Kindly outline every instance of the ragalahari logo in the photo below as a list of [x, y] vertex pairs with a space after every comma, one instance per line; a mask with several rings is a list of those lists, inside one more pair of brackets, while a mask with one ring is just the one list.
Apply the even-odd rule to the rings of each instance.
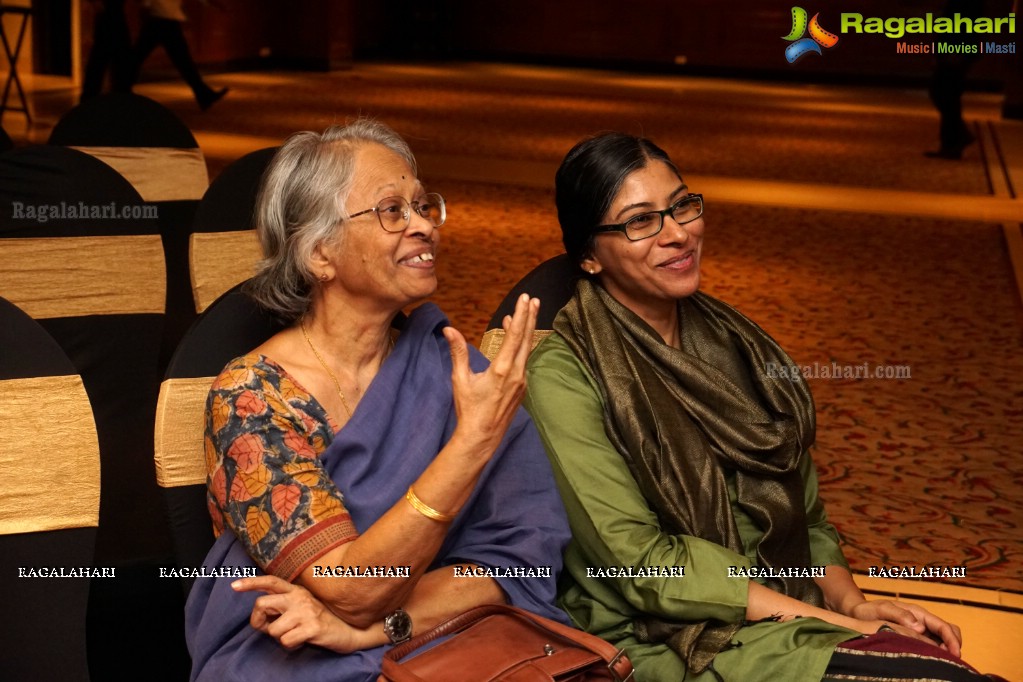
[[[792, 14], [792, 28], [790, 33], [782, 39], [792, 43], [785, 48], [786, 59], [790, 64], [794, 63], [809, 52], [821, 53], [821, 47], [830, 48], [836, 46], [839, 40], [838, 36], [822, 28], [819, 22], [819, 13], [815, 14], [808, 22], [808, 14], [803, 8], [794, 6], [791, 10]], [[803, 37], [808, 30], [810, 37]]]

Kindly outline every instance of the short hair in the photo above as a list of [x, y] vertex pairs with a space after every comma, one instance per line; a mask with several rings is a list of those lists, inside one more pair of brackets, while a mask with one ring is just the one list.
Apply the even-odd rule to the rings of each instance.
[[646, 166], [651, 159], [664, 162], [681, 178], [678, 170], [665, 151], [648, 139], [618, 132], [608, 132], [581, 141], [570, 150], [556, 173], [555, 199], [565, 250], [574, 263], [579, 264], [592, 253], [594, 228], [600, 224], [629, 174]]
[[321, 244], [343, 242], [343, 231], [339, 227], [349, 214], [347, 203], [355, 178], [355, 157], [358, 149], [366, 143], [380, 144], [402, 157], [416, 173], [416, 162], [408, 144], [387, 125], [367, 119], [360, 119], [348, 124], [328, 127], [322, 134], [306, 130], [291, 135], [272, 158], [263, 176], [257, 198], [254, 217], [263, 255], [255, 276], [245, 285], [245, 291], [264, 308], [286, 323], [294, 322], [308, 311], [315, 278], [309, 266], [314, 249]]

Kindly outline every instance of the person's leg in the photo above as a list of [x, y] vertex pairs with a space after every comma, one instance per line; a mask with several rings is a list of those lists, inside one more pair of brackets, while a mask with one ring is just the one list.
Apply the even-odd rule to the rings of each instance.
[[117, 92], [130, 92], [134, 76], [133, 55], [130, 32], [125, 13], [123, 0], [107, 0], [107, 11], [111, 34], [110, 38], [112, 91]]
[[939, 151], [927, 155], [945, 158], [959, 158], [964, 148], [975, 140], [962, 116], [962, 97], [965, 90], [967, 73], [973, 61], [960, 58], [943, 58], [939, 61], [929, 93], [932, 101], [939, 112], [940, 120], [939, 128], [940, 146]]
[[172, 20], [160, 20], [162, 43], [173, 64], [182, 77], [192, 90], [197, 101], [202, 107], [205, 102], [217, 99], [216, 92], [204, 82], [192, 57], [180, 23]]
[[99, 94], [102, 90], [104, 78], [108, 64], [113, 60], [113, 54], [111, 42], [112, 38], [108, 9], [104, 8], [96, 15], [93, 36], [93, 42], [84, 72], [82, 90], [80, 100], [84, 101]]
[[127, 71], [129, 78], [129, 83], [133, 84], [137, 82], [143, 63], [160, 41], [159, 28], [154, 22], [159, 21], [147, 16], [143, 21], [138, 38], [132, 52]]

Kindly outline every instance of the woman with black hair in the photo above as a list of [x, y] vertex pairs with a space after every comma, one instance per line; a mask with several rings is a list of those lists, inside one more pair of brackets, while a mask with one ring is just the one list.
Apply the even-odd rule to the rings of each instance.
[[568, 153], [556, 176], [556, 202], [566, 251], [584, 272], [575, 294], [554, 320], [554, 332], [534, 351], [529, 364], [527, 407], [537, 424], [552, 463], [573, 532], [559, 586], [560, 604], [580, 627], [625, 648], [644, 681], [721, 680], [921, 679], [974, 680], [982, 678], [959, 659], [961, 631], [918, 605], [892, 600], [867, 601], [855, 584], [819, 498], [816, 473], [808, 451], [815, 438], [815, 409], [807, 384], [792, 374], [771, 372], [771, 366], [792, 368], [794, 363], [761, 328], [728, 305], [698, 291], [705, 224], [703, 195], [692, 192], [667, 154], [649, 140], [611, 132], [582, 142]]

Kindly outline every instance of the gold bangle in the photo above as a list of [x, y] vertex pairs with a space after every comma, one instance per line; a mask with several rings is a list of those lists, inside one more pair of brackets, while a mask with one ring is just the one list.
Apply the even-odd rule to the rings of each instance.
[[448, 522], [453, 521], [456, 515], [443, 513], [436, 510], [425, 503], [415, 495], [411, 485], [406, 494], [405, 498], [414, 509], [429, 519], [441, 522]]

